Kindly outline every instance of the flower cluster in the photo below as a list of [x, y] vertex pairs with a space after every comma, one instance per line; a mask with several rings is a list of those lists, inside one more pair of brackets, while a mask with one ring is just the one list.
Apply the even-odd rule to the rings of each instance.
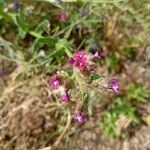
[[84, 50], [80, 51], [79, 51], [76, 53], [70, 58], [69, 57], [69, 62], [75, 67], [81, 71], [86, 69], [89, 64], [89, 62], [86, 51]]
[[[81, 51], [76, 52], [73, 56], [68, 59], [69, 63], [71, 64], [80, 71], [82, 72], [88, 69], [93, 62], [91, 61], [94, 59], [101, 58], [101, 53], [98, 51], [96, 51], [93, 53], [88, 54], [85, 50], [81, 50]], [[66, 103], [70, 102], [71, 98], [71, 97], [68, 91], [64, 85], [63, 84], [61, 79], [59, 75], [56, 74], [49, 78], [49, 81], [48, 81], [51, 88], [55, 93], [59, 94], [60, 98], [62, 102]], [[108, 83], [107, 81], [107, 86], [106, 84], [107, 89], [111, 89], [115, 94], [118, 94], [118, 87], [119, 89], [118, 80], [116, 79], [111, 79]], [[73, 118], [74, 120], [79, 122], [80, 123], [85, 123], [87, 120], [85, 114], [81, 112], [78, 113], [73, 116]]]
[[85, 50], [81, 50], [81, 51], [76, 52], [73, 56], [69, 58], [69, 63], [71, 64], [76, 68], [81, 71], [88, 70], [86, 69], [91, 68], [89, 67], [93, 64], [95, 64], [91, 61], [96, 58], [100, 58], [100, 54], [99, 56], [100, 53], [97, 51], [96, 50], [94, 54], [88, 54]]
[[[48, 82], [53, 92], [54, 91], [56, 94], [57, 92], [60, 96], [61, 101], [65, 103], [68, 103], [70, 100], [70, 96], [68, 90], [65, 89], [62, 85], [62, 84], [61, 80], [59, 76], [55, 74], [54, 76], [53, 74], [53, 76], [49, 78]], [[86, 120], [86, 118], [84, 114], [83, 113], [79, 113], [73, 116], [74, 120], [79, 121], [77, 122], [84, 123]]]

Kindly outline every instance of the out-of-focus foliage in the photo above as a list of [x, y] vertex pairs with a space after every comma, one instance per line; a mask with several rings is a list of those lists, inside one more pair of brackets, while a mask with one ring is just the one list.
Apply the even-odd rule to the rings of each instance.
[[[113, 103], [108, 108], [102, 119], [102, 121], [101, 125], [103, 129], [104, 133], [105, 136], [111, 138], [121, 136], [123, 136], [123, 132], [118, 132], [119, 124], [122, 128], [120, 129], [124, 131], [124, 127], [122, 127], [122, 122], [125, 125], [129, 118], [130, 119], [131, 119], [129, 124], [132, 123], [132, 124], [136, 124], [140, 122], [139, 117], [137, 113], [138, 109], [136, 107], [132, 102], [137, 101], [138, 103], [142, 102], [146, 102], [146, 101], [149, 96], [149, 94], [147, 88], [141, 84], [129, 84], [127, 88], [126, 95], [122, 96], [116, 97], [116, 99], [113, 99]], [[127, 118], [123, 117], [126, 116]], [[123, 118], [122, 120], [120, 119]], [[120, 120], [122, 121], [119, 121]]]
[[[104, 115], [102, 119], [102, 125], [101, 123], [104, 133], [104, 134], [106, 137], [113, 138], [117, 136], [120, 136], [120, 132], [118, 135], [117, 132], [117, 131], [119, 127], [117, 126], [121, 125], [121, 123], [120, 121], [118, 125], [117, 122], [121, 119], [122, 119], [123, 116], [125, 116], [130, 119], [131, 119], [131, 122], [136, 124], [140, 122], [139, 121], [138, 117], [136, 113], [136, 108], [131, 105], [131, 103], [129, 103], [126, 97], [119, 97], [115, 99], [114, 100], [111, 106], [109, 106], [108, 110]], [[127, 120], [120, 120], [124, 123], [122, 124], [125, 125], [126, 121]]]
[[132, 84], [128, 86], [128, 90], [127, 91], [128, 95], [128, 99], [137, 101], [141, 102], [145, 102], [146, 98], [150, 97], [149, 96], [148, 89], [144, 86], [140, 84]]

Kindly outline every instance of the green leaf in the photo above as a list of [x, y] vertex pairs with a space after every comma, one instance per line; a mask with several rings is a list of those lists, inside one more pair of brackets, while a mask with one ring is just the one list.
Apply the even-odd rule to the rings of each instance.
[[0, 0], [0, 4], [4, 4], [5, 0]]
[[69, 45], [67, 40], [65, 39], [59, 39], [57, 43], [56, 44], [56, 49], [61, 49], [65, 47], [69, 47], [67, 46]]
[[90, 77], [90, 78], [93, 82], [93, 80], [99, 80], [97, 79], [101, 80], [104, 79], [102, 78], [104, 77], [97, 74], [92, 74]]
[[111, 53], [107, 58], [108, 66], [110, 67], [111, 71], [115, 71], [113, 72], [117, 71], [117, 70], [119, 66], [119, 60], [115, 54], [113, 53]]
[[45, 28], [49, 26], [50, 26], [49, 21], [47, 20], [42, 21], [37, 27], [36, 26], [35, 33], [36, 33], [41, 35], [44, 31]]
[[130, 84], [127, 89], [127, 94], [129, 95], [127, 95], [129, 100], [136, 100], [140, 102], [145, 102], [146, 98], [150, 97], [149, 96], [148, 89], [147, 91], [146, 87], [140, 84]]
[[28, 26], [23, 19], [23, 17], [19, 15], [14, 14], [16, 15], [12, 14], [11, 14], [12, 19], [14, 23], [18, 26], [19, 32], [19, 36], [22, 38], [24, 38], [26, 34], [28, 31]]
[[72, 56], [72, 53], [69, 51], [70, 43], [65, 39], [61, 39], [57, 41], [59, 42], [56, 43], [56, 49], [60, 49], [65, 51], [64, 52], [70, 57]]
[[23, 32], [28, 32], [28, 27], [24, 20], [23, 20], [21, 16], [16, 15], [16, 24], [20, 29], [21, 27], [21, 30], [25, 31]]
[[10, 47], [10, 43], [1, 37], [0, 38], [0, 46], [3, 46], [6, 52], [7, 50], [9, 54], [10, 59], [11, 58], [15, 58], [16, 60], [16, 55], [15, 50], [14, 50]]
[[123, 49], [125, 56], [127, 56], [128, 58], [132, 58], [134, 54], [134, 49], [131, 47], [126, 47]]
[[51, 37], [42, 37], [37, 39], [36, 39], [33, 46], [34, 47], [34, 51], [36, 51], [45, 44], [49, 46], [54, 46], [56, 42], [56, 39], [55, 39]]
[[1, 2], [0, 4], [0, 16], [1, 16], [8, 21], [12, 21], [12, 18], [8, 13], [4, 12], [4, 6]]

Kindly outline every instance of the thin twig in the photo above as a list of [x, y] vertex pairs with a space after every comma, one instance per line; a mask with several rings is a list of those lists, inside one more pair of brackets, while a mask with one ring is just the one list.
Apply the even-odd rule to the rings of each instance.
[[67, 131], [68, 130], [70, 126], [71, 120], [70, 110], [68, 110], [68, 114], [66, 126], [64, 128], [62, 132], [55, 142], [52, 146], [52, 148], [53, 150], [56, 149], [59, 144]]

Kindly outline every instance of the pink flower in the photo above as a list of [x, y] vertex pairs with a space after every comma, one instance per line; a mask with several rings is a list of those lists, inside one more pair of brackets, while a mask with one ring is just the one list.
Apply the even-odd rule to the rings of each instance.
[[94, 58], [100, 58], [101, 56], [100, 57], [100, 52], [99, 51], [95, 51], [93, 55]]
[[51, 87], [53, 90], [57, 90], [59, 88], [60, 84], [60, 79], [57, 75], [53, 75], [52, 78], [51, 76], [48, 82]]
[[87, 120], [84, 114], [82, 113], [81, 113], [74, 115], [74, 117], [73, 118], [77, 121], [81, 123], [85, 123]]
[[68, 18], [67, 14], [63, 11], [61, 11], [59, 15], [59, 19], [61, 22], [65, 22]]
[[105, 50], [106, 51], [93, 50], [92, 53], [93, 58], [98, 58], [105, 57], [108, 53], [108, 49], [107, 51]]
[[65, 91], [63, 95], [61, 97], [62, 101], [66, 103], [68, 103], [70, 100], [70, 96], [68, 92], [69, 91]]
[[116, 79], [112, 79], [109, 84], [109, 86], [108, 84], [109, 88], [110, 88], [115, 92], [113, 93], [118, 93], [118, 87], [119, 89], [118, 80]]
[[89, 64], [89, 62], [87, 58], [87, 54], [85, 50], [81, 50], [83, 51], [79, 51], [74, 54], [70, 59], [69, 57], [69, 62], [75, 67], [81, 71], [86, 69]]

